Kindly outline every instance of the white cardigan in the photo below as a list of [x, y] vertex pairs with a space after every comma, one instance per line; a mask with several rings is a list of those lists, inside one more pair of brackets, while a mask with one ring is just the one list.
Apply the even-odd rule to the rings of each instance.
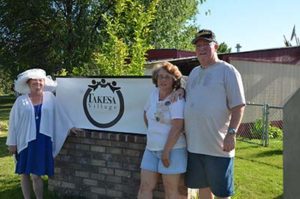
[[[8, 135], [6, 143], [8, 145], [16, 145], [19, 153], [28, 146], [28, 142], [36, 139], [36, 129], [34, 108], [28, 94], [17, 97], [15, 102], [10, 113]], [[70, 128], [74, 127], [73, 122], [69, 118], [60, 105], [54, 95], [50, 92], [43, 92], [43, 103], [41, 113], [40, 129], [40, 133], [46, 135], [50, 137], [53, 145], [53, 158], [57, 155], [62, 147], [65, 140], [68, 134]]]

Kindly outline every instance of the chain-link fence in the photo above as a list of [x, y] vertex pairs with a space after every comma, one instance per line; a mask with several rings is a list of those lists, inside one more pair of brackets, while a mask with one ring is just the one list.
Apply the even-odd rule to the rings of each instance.
[[266, 104], [256, 104], [248, 103], [246, 107], [242, 123], [240, 126], [238, 133], [238, 139], [246, 140], [251, 142], [260, 144], [264, 146], [269, 146], [271, 139], [273, 144], [274, 143], [282, 145], [283, 131], [283, 107], [273, 106]]

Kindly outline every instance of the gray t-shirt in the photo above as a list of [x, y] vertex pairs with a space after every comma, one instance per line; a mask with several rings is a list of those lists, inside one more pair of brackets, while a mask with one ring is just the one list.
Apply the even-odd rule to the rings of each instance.
[[186, 102], [184, 116], [185, 114], [185, 127], [187, 139], [188, 151], [194, 153], [223, 157], [234, 157], [235, 153], [234, 150], [227, 152], [223, 151], [223, 141], [229, 125], [231, 115], [229, 109], [242, 104], [246, 104], [245, 99], [244, 90], [240, 73], [231, 65], [222, 61], [220, 61], [204, 69], [197, 67], [193, 69], [188, 78], [186, 88]]

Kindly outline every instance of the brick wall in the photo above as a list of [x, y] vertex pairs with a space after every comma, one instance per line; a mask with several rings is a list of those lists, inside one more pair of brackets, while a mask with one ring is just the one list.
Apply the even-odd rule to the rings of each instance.
[[[48, 182], [49, 190], [54, 192], [63, 197], [82, 198], [99, 198], [103, 199], [120, 198], [126, 198], [130, 199], [136, 198], [138, 191], [140, 180], [140, 164], [146, 141], [146, 135], [125, 134], [89, 131], [78, 131], [76, 137], [74, 134], [70, 134], [55, 161], [55, 173], [54, 177], [50, 178]], [[164, 194], [161, 182], [154, 193], [154, 198], [164, 198]]]

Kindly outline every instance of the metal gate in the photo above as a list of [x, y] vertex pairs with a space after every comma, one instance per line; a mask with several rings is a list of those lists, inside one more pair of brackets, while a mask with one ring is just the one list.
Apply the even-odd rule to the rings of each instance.
[[258, 143], [264, 146], [269, 146], [271, 138], [279, 142], [278, 143], [282, 144], [283, 132], [283, 107], [276, 106], [272, 106], [268, 104], [261, 104], [247, 103], [245, 110], [244, 116], [238, 132], [238, 139], [246, 140], [252, 142]]

